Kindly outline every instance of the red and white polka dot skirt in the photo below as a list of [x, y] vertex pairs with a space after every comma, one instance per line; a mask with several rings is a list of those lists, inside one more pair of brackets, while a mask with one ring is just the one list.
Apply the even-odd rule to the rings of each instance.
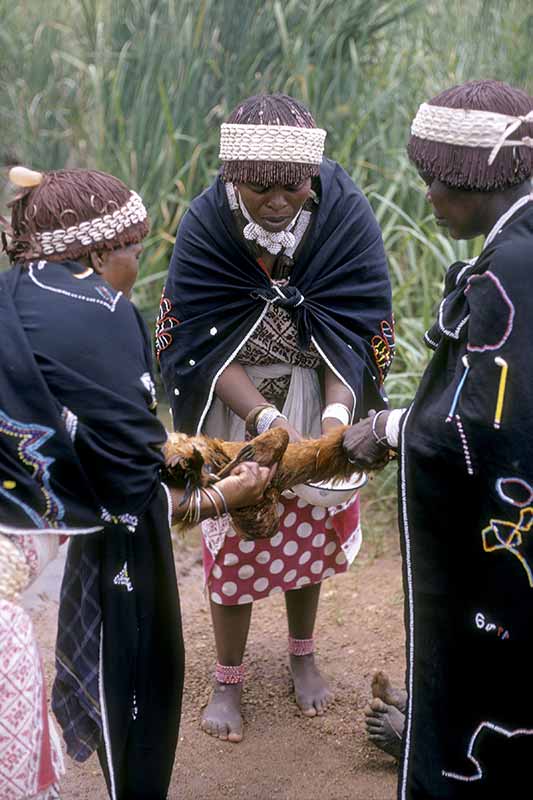
[[205, 577], [210, 599], [219, 604], [230, 605], [250, 603], [276, 593], [296, 589], [319, 582], [338, 573], [345, 572], [358, 551], [361, 543], [361, 534], [359, 516], [359, 497], [355, 496], [348, 504], [330, 509], [311, 505], [299, 498], [283, 499], [279, 506], [280, 516], [279, 530], [272, 538], [249, 541], [242, 540], [231, 527], [214, 547], [212, 538], [208, 542], [212, 526], [203, 522], [202, 527]]

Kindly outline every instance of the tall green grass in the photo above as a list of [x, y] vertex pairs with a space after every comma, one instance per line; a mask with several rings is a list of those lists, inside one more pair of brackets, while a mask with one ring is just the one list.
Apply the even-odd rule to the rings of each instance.
[[306, 101], [320, 124], [328, 129], [327, 154], [341, 162], [368, 195], [382, 225], [393, 282], [399, 355], [387, 386], [394, 404], [408, 401], [427, 358], [420, 337], [430, 321], [447, 264], [468, 253], [468, 247], [451, 242], [436, 230], [425, 202], [423, 187], [403, 154], [409, 123], [419, 103], [444, 87], [476, 77], [497, 77], [533, 89], [533, 10], [527, 0], [468, 0], [245, 0], [47, 0], [46, 4], [27, 0], [0, 0], [0, 155], [6, 163], [14, 159], [38, 168], [89, 166], [113, 172], [140, 191], [149, 205], [153, 226], [144, 260], [137, 298], [144, 306], [153, 306], [162, 284], [178, 224], [191, 201], [217, 174], [218, 125], [241, 98], [260, 91], [286, 91]]

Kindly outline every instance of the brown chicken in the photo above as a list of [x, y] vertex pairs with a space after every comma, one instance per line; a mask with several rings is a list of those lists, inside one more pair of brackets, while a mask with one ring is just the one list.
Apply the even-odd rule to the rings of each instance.
[[186, 499], [196, 487], [206, 487], [229, 474], [232, 468], [244, 461], [254, 461], [263, 466], [279, 465], [271, 483], [258, 504], [232, 511], [231, 516], [235, 528], [243, 539], [271, 538], [278, 530], [278, 518], [277, 505], [282, 492], [301, 483], [347, 478], [354, 473], [354, 464], [349, 462], [343, 448], [343, 435], [346, 428], [342, 426], [319, 439], [310, 439], [288, 444], [288, 433], [280, 428], [273, 428], [247, 442], [230, 442], [201, 435], [192, 437], [179, 433], [171, 434], [164, 448], [166, 466], [170, 484], [186, 489]]

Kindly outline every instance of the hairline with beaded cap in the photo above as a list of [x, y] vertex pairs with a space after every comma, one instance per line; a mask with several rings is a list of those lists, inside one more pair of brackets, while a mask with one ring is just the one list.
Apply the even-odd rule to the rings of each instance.
[[[326, 132], [318, 128], [312, 115], [305, 105], [292, 96], [281, 94], [263, 94], [245, 98], [231, 113], [221, 129], [221, 154], [222, 164], [220, 176], [226, 182], [242, 183], [295, 185], [310, 177], [319, 176]], [[230, 150], [225, 150], [229, 140]]]
[[[7, 227], [14, 244], [6, 249], [12, 260], [44, 257], [77, 258], [82, 254], [98, 248], [111, 249], [140, 241], [148, 232], [148, 213], [140, 196], [112, 175], [93, 170], [61, 170], [41, 173], [19, 165], [9, 170], [9, 181], [26, 191], [9, 204], [13, 209], [17, 208], [17, 222]], [[60, 221], [65, 214], [71, 214], [78, 219], [78, 223], [55, 228], [52, 221]], [[31, 217], [27, 216], [29, 207], [25, 207], [26, 197], [35, 211]], [[101, 200], [102, 213], [98, 214], [98, 210], [94, 203], [95, 196]], [[38, 221], [39, 208], [45, 210], [45, 220]], [[40, 206], [40, 193], [48, 192], [44, 204]], [[37, 192], [38, 199], [33, 200], [33, 192]], [[78, 206], [72, 199], [73, 195], [78, 202]], [[106, 192], [110, 193], [106, 202]], [[74, 202], [73, 210], [69, 205]]]
[[522, 146], [533, 147], [533, 137], [523, 137], [519, 140], [507, 139], [522, 123], [533, 122], [533, 111], [526, 115], [509, 115], [491, 111], [440, 106], [422, 103], [411, 125], [411, 134], [417, 138], [459, 146], [490, 148], [489, 165], [493, 161], [501, 146]]
[[[530, 144], [533, 134], [533, 99], [522, 89], [500, 81], [485, 79], [472, 81], [446, 89], [422, 105], [414, 119], [407, 148], [408, 156], [425, 179], [439, 180], [449, 187], [472, 191], [487, 192], [502, 191], [530, 180], [533, 170], [533, 149]], [[472, 126], [466, 131], [464, 125]]]

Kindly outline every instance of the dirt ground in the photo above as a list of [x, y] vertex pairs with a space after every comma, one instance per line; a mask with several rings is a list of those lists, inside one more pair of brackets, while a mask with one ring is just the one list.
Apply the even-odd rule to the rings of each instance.
[[[375, 667], [383, 668], [401, 684], [404, 669], [401, 573], [398, 543], [393, 536], [384, 541], [366, 543], [350, 572], [324, 582], [316, 634], [320, 663], [336, 694], [335, 705], [321, 718], [307, 719], [299, 713], [291, 693], [286, 654], [286, 627], [283, 598], [275, 597], [255, 605], [246, 659], [248, 677], [244, 694], [245, 738], [238, 746], [212, 739], [199, 730], [199, 719], [209, 694], [209, 684], [215, 657], [208, 608], [203, 592], [198, 539], [194, 533], [177, 543], [175, 549], [187, 651], [187, 666], [182, 724], [169, 800], [340, 800], [394, 800], [397, 772], [394, 760], [378, 751], [365, 740], [363, 710], [369, 698], [369, 683]], [[107, 796], [96, 758], [81, 766], [68, 761], [62, 794], [63, 800], [104, 800]], [[51, 682], [57, 601], [44, 594], [31, 610], [43, 652], [47, 676]]]

